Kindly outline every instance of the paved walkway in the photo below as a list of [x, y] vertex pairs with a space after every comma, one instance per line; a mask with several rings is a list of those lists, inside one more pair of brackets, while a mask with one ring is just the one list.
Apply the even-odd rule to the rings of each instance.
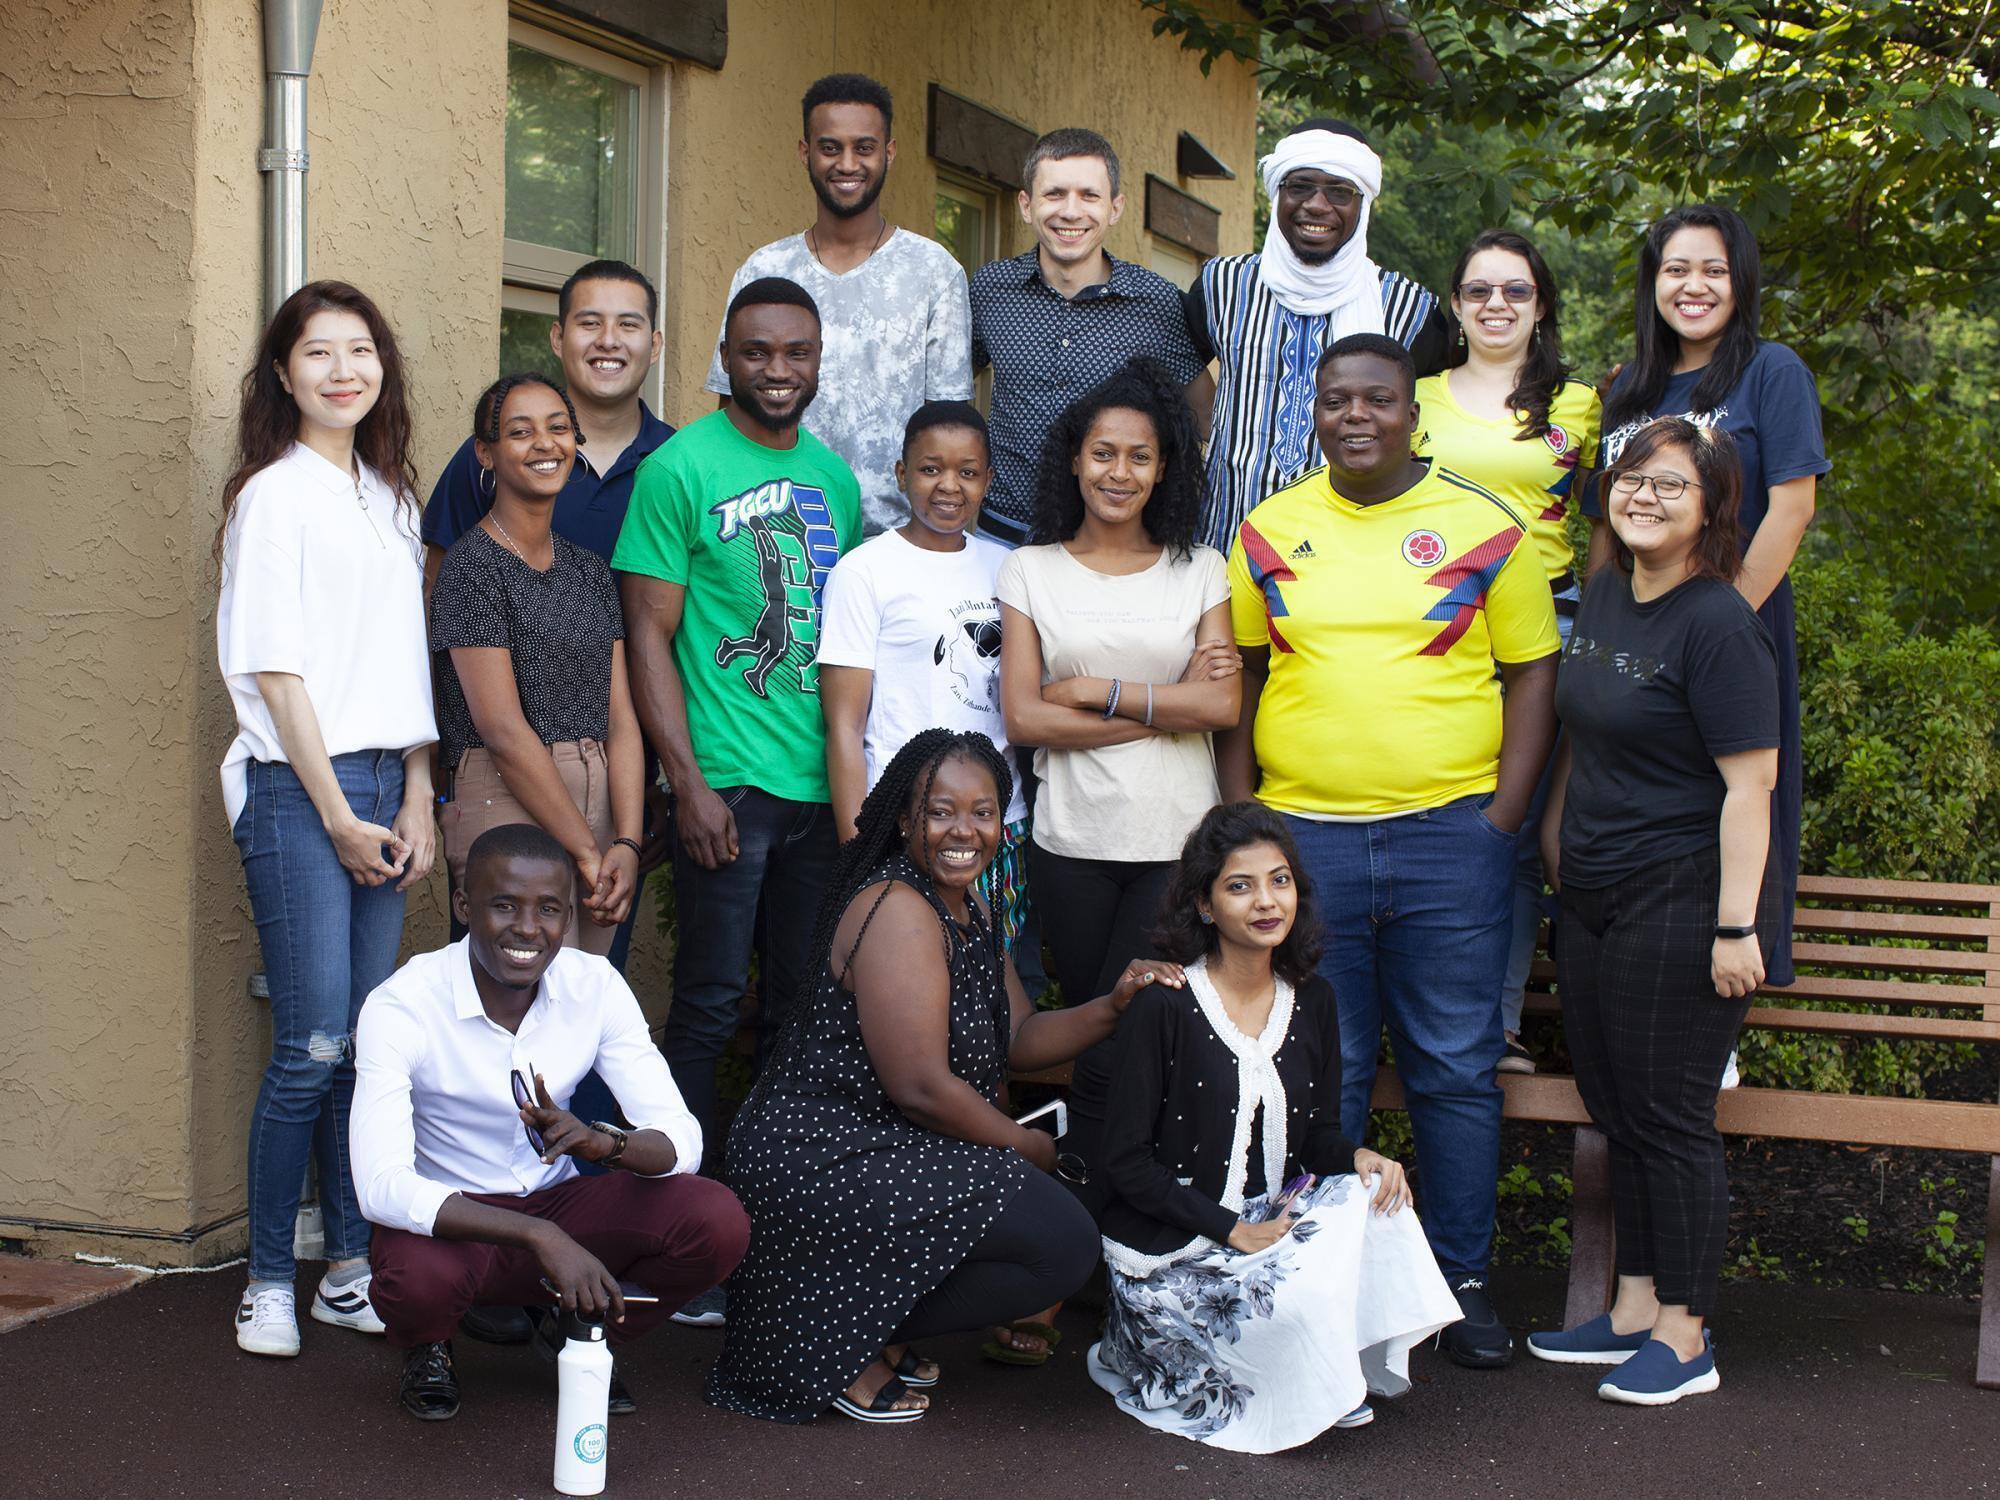
[[[1033, 1372], [983, 1363], [971, 1337], [937, 1343], [946, 1371], [932, 1416], [910, 1428], [868, 1429], [836, 1417], [789, 1429], [715, 1412], [698, 1398], [719, 1334], [672, 1327], [632, 1352], [627, 1373], [642, 1411], [613, 1421], [610, 1496], [775, 1496], [1048, 1500], [1125, 1495], [1185, 1500], [1365, 1496], [1709, 1497], [1746, 1495], [1939, 1497], [2000, 1492], [2000, 1394], [1971, 1386], [1977, 1304], [1907, 1296], [1740, 1284], [1724, 1291], [1721, 1393], [1657, 1412], [1597, 1402], [1587, 1373], [1526, 1360], [1505, 1373], [1464, 1372], [1425, 1350], [1412, 1363], [1418, 1389], [1367, 1427], [1269, 1458], [1225, 1454], [1147, 1430], [1118, 1414], [1081, 1368], [1088, 1323], [1073, 1315], [1055, 1363]], [[241, 1271], [169, 1278], [0, 1337], [0, 1453], [8, 1497], [497, 1497], [546, 1495], [553, 1435], [554, 1371], [524, 1351], [459, 1342], [466, 1406], [456, 1422], [426, 1426], [405, 1418], [392, 1400], [399, 1360], [380, 1342], [306, 1321], [304, 1356], [294, 1361], [259, 1360], [236, 1352], [227, 1326]], [[1544, 1274], [1509, 1278], [1501, 1305], [1524, 1328], [1560, 1312], [1560, 1281]], [[1699, 1454], [1701, 1478], [1675, 1483], [1685, 1454]]]

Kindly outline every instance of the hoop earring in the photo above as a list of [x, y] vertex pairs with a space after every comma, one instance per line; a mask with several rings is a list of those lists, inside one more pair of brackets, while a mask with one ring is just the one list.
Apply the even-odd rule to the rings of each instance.
[[490, 502], [495, 498], [497, 486], [495, 474], [492, 468], [482, 465], [480, 469], [479, 489], [481, 494]]

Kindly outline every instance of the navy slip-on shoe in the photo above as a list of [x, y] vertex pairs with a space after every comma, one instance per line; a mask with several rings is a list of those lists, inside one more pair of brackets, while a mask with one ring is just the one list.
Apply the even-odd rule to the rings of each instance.
[[1590, 1365], [1619, 1365], [1630, 1359], [1650, 1339], [1650, 1329], [1622, 1335], [1613, 1331], [1609, 1312], [1571, 1329], [1530, 1333], [1525, 1341], [1532, 1356], [1551, 1362]]
[[1721, 1384], [1714, 1357], [1712, 1336], [1705, 1331], [1703, 1354], [1691, 1361], [1682, 1361], [1670, 1346], [1650, 1337], [1639, 1351], [1599, 1384], [1597, 1394], [1604, 1400], [1649, 1407], [1673, 1404], [1685, 1396], [1713, 1392]]

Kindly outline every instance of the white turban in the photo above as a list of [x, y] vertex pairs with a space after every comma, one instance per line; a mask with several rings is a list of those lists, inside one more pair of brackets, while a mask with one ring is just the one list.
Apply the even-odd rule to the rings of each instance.
[[[1326, 343], [1357, 333], [1383, 333], [1384, 325], [1378, 267], [1368, 256], [1367, 235], [1372, 206], [1381, 189], [1382, 163], [1376, 152], [1356, 138], [1317, 128], [1285, 136], [1259, 165], [1272, 212], [1260, 258], [1259, 275], [1283, 307], [1301, 315], [1332, 315]], [[1352, 181], [1363, 195], [1354, 232], [1327, 263], [1309, 266], [1296, 255], [1280, 229], [1280, 183], [1289, 173], [1302, 168], [1317, 170]]]

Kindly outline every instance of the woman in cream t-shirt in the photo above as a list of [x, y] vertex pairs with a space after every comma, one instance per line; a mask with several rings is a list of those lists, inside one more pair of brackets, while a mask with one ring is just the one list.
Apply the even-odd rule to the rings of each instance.
[[[1079, 1004], [1107, 991], [1130, 959], [1141, 957], [1184, 838], [1218, 799], [1210, 735], [1238, 721], [1241, 662], [1231, 639], [1225, 559], [1195, 542], [1202, 506], [1203, 469], [1193, 424], [1172, 378], [1152, 361], [1135, 360], [1073, 405], [1049, 435], [1037, 499], [1035, 544], [1010, 554], [996, 581], [1003, 621], [1002, 704], [1011, 742], [1032, 747], [1040, 788], [1032, 819], [1029, 884], [1065, 1003]], [[1066, 1147], [1093, 1167], [1111, 1052], [1105, 1045], [1084, 1054], [1075, 1064]]]

